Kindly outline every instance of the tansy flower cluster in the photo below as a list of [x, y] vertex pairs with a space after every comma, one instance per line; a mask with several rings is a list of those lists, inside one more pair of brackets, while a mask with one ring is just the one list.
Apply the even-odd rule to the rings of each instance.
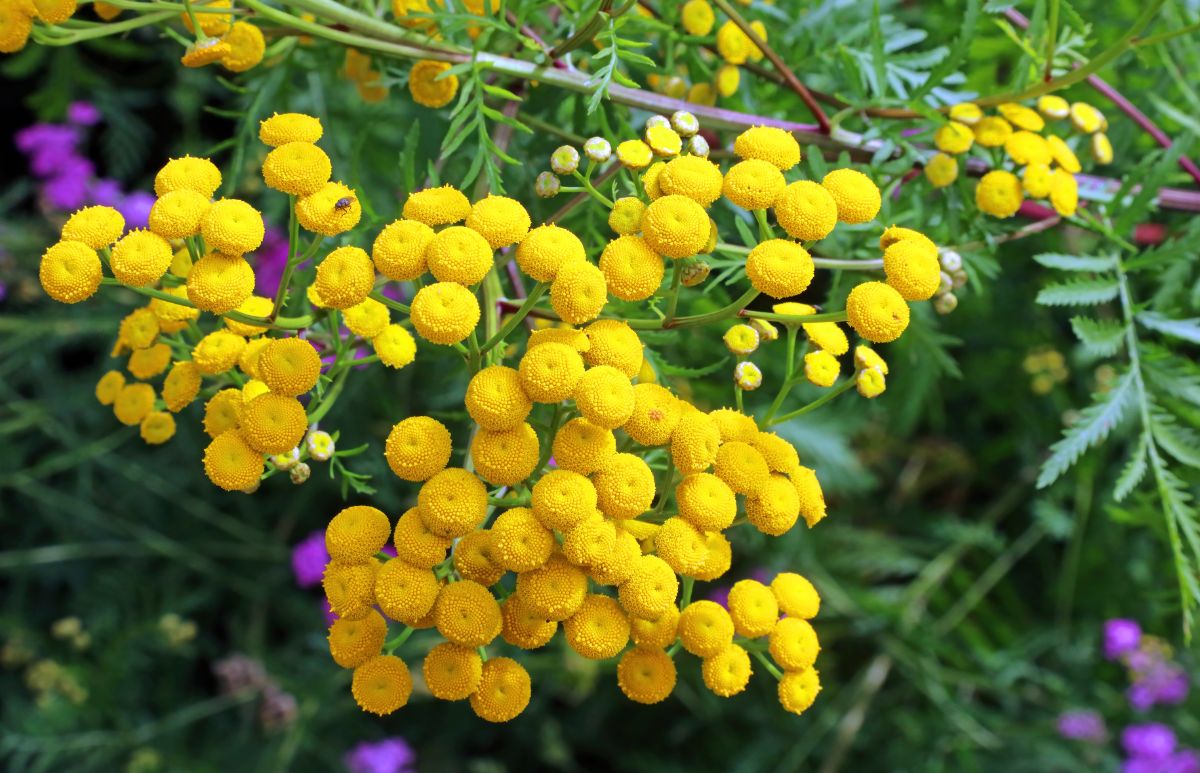
[[969, 102], [956, 104], [949, 109], [949, 121], [934, 132], [934, 143], [939, 151], [926, 162], [925, 176], [938, 189], [952, 184], [959, 176], [959, 159], [975, 155], [984, 159], [990, 168], [975, 186], [975, 201], [979, 209], [995, 217], [1006, 218], [1015, 214], [1026, 196], [1035, 199], [1048, 199], [1052, 207], [1062, 216], [1074, 216], [1078, 202], [1078, 185], [1075, 177], [1083, 168], [1071, 143], [1054, 133], [1045, 132], [1048, 122], [1068, 120], [1071, 127], [1089, 138], [1092, 157], [1097, 164], [1106, 164], [1112, 161], [1112, 147], [1105, 133], [1107, 121], [1099, 110], [1085, 102], [1070, 103], [1056, 95], [1044, 95], [1037, 100], [1036, 109], [1016, 103], [1000, 104], [995, 115], [988, 115], [976, 104]]
[[[345, 246], [326, 255], [303, 299], [320, 319], [282, 316], [295, 266], [313, 254], [326, 237], [351, 230], [361, 213], [354, 191], [331, 179], [332, 162], [316, 144], [323, 132], [316, 117], [284, 113], [261, 122], [260, 138], [269, 148], [261, 169], [267, 186], [290, 195], [295, 223], [315, 235], [305, 257], [298, 254], [298, 228], [293, 228], [287, 268], [275, 298], [254, 295], [255, 275], [249, 257], [261, 245], [266, 228], [261, 214], [245, 200], [213, 197], [223, 178], [210, 159], [186, 156], [169, 161], [155, 176], [156, 201], [150, 213], [148, 229], [126, 230], [122, 215], [110, 207], [87, 207], [73, 214], [63, 226], [61, 240], [43, 254], [39, 274], [44, 291], [59, 302], [76, 303], [91, 297], [102, 284], [122, 285], [150, 298], [149, 302], [121, 320], [112, 356], [128, 356], [124, 371], [110, 370], [97, 383], [96, 396], [124, 424], [138, 427], [147, 444], [164, 444], [175, 433], [175, 417], [195, 402], [203, 402], [203, 430], [212, 438], [203, 455], [204, 470], [213, 483], [228, 491], [254, 491], [265, 473], [288, 472], [295, 483], [308, 478], [308, 460], [337, 462], [334, 437], [314, 425], [328, 410], [351, 366], [376, 359], [393, 368], [403, 367], [415, 359], [415, 341], [404, 328], [390, 322], [387, 304], [367, 297], [373, 291], [374, 273], [365, 251]], [[373, 347], [375, 356], [353, 362], [351, 353], [362, 344]], [[213, 314], [215, 323], [204, 330], [203, 312]], [[300, 332], [294, 337], [274, 337], [281, 332]]]

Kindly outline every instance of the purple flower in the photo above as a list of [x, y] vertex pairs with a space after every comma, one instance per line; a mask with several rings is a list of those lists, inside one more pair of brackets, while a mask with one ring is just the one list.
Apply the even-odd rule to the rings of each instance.
[[148, 219], [150, 211], [155, 201], [155, 197], [151, 194], [139, 191], [129, 193], [117, 207], [125, 219], [127, 229], [144, 228], [148, 227]]
[[715, 602], [723, 607], [728, 608], [728, 600], [730, 591], [730, 587], [723, 587], [714, 588], [709, 594], [708, 599]]
[[1129, 619], [1113, 619], [1106, 622], [1104, 628], [1104, 652], [1106, 659], [1115, 660], [1137, 649], [1141, 639], [1141, 630], [1137, 622]]
[[84, 126], [89, 126], [94, 125], [100, 122], [102, 116], [98, 108], [89, 102], [83, 101], [75, 101], [68, 106], [67, 115], [68, 121], [73, 124]]
[[291, 560], [293, 571], [297, 585], [302, 588], [315, 586], [321, 582], [326, 564], [330, 561], [330, 556], [325, 547], [325, 534], [323, 529], [311, 533], [293, 548]]
[[52, 177], [42, 187], [42, 193], [48, 203], [55, 209], [67, 211], [78, 209], [87, 201], [87, 179], [68, 174]]
[[1103, 719], [1097, 712], [1088, 710], [1066, 711], [1058, 717], [1056, 724], [1059, 734], [1066, 739], [1101, 744], [1107, 740], [1107, 729]]
[[1122, 733], [1122, 745], [1127, 753], [1132, 757], [1156, 760], [1165, 760], [1173, 754], [1176, 744], [1176, 738], [1174, 732], [1167, 726], [1160, 723], [1146, 723], [1127, 726]]
[[403, 738], [396, 737], [374, 742], [362, 742], [344, 756], [346, 768], [354, 773], [403, 773], [414, 770], [412, 766], [417, 758], [415, 752]]
[[115, 207], [119, 205], [124, 195], [118, 181], [108, 178], [92, 180], [88, 194], [91, 203], [97, 205]]
[[268, 297], [273, 297], [281, 280], [288, 257], [288, 240], [286, 234], [278, 228], [270, 227], [266, 231], [262, 244], [255, 254], [256, 294]]
[[1200, 752], [1193, 749], [1185, 749], [1175, 754], [1171, 760], [1171, 773], [1200, 773]]
[[58, 150], [74, 151], [79, 141], [79, 134], [74, 128], [66, 125], [37, 123], [25, 128], [17, 132], [15, 136], [15, 144], [20, 151], [28, 155], [39, 151]]

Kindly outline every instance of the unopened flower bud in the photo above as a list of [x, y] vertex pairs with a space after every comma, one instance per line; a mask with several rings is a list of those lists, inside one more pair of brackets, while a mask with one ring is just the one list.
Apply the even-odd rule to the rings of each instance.
[[952, 293], [946, 293], [935, 297], [933, 304], [934, 308], [937, 313], [943, 315], [951, 313], [958, 306], [958, 298]]
[[734, 380], [738, 387], [746, 391], [751, 391], [756, 389], [762, 385], [762, 373], [758, 366], [748, 360], [737, 364], [734, 369]]
[[645, 127], [648, 130], [656, 126], [661, 126], [667, 128], [671, 127], [670, 121], [666, 117], [659, 115], [654, 115], [647, 119]]
[[711, 267], [706, 261], [700, 260], [694, 260], [684, 265], [681, 275], [681, 282], [684, 287], [694, 287], [703, 283], [707, 278], [711, 271]]
[[884, 392], [886, 388], [886, 380], [881, 370], [876, 367], [871, 367], [859, 371], [856, 377], [856, 388], [860, 395], [869, 399], [876, 397]]
[[968, 281], [968, 275], [964, 270], [960, 269], [951, 273], [954, 289], [958, 289], [966, 285]]
[[551, 198], [558, 194], [561, 187], [560, 179], [551, 172], [541, 172], [535, 180], [534, 190], [536, 195], [542, 198]]
[[757, 331], [761, 340], [767, 342], [774, 341], [779, 338], [779, 333], [776, 327], [770, 322], [766, 320], [758, 318], [753, 318], [749, 324]]
[[748, 324], [737, 324], [728, 329], [723, 336], [723, 340], [729, 351], [736, 355], [747, 355], [752, 353], [758, 348], [760, 340], [758, 332]]
[[952, 276], [945, 271], [940, 271], [940, 283], [938, 289], [935, 294], [939, 295], [951, 292], [954, 288]]
[[301, 462], [291, 469], [290, 473], [290, 478], [293, 483], [298, 485], [303, 483], [308, 480], [311, 474], [311, 469], [308, 464]]
[[314, 430], [309, 432], [306, 442], [307, 447], [310, 457], [317, 461], [327, 461], [333, 454], [335, 450], [335, 444], [331, 435], [327, 432], [319, 430]]
[[556, 173], [560, 175], [565, 175], [574, 173], [578, 168], [580, 157], [579, 151], [572, 146], [564, 145], [556, 149], [551, 155], [550, 161], [551, 169]]
[[708, 141], [701, 134], [697, 134], [689, 138], [687, 146], [687, 150], [690, 154], [704, 158], [708, 157], [710, 150]]
[[596, 136], [588, 139], [583, 146], [585, 155], [592, 161], [599, 163], [607, 161], [612, 156], [612, 146], [605, 138]]
[[297, 447], [288, 452], [271, 456], [270, 461], [276, 468], [282, 471], [287, 471], [293, 468], [300, 460], [300, 449]]
[[699, 130], [699, 124], [697, 118], [690, 112], [681, 110], [673, 113], [670, 119], [670, 123], [677, 133], [684, 137], [690, 137], [696, 134]]
[[953, 272], [962, 268], [963, 262], [960, 254], [953, 250], [948, 249], [944, 249], [939, 252], [939, 261], [943, 269], [948, 272]]

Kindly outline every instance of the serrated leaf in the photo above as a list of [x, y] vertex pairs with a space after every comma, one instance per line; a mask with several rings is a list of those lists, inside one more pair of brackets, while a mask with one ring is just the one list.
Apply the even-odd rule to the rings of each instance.
[[1041, 265], [1049, 268], [1068, 271], [1077, 271], [1100, 272], [1114, 269], [1116, 265], [1115, 258], [1108, 256], [1103, 257], [1067, 255], [1054, 253], [1043, 253], [1034, 256], [1034, 260]]
[[1155, 404], [1151, 411], [1151, 427], [1154, 440], [1169, 454], [1183, 464], [1200, 469], [1200, 436], [1193, 430], [1178, 423], [1174, 416]]
[[1099, 444], [1109, 435], [1125, 416], [1133, 397], [1133, 378], [1130, 372], [1125, 372], [1110, 391], [1098, 396], [1095, 402], [1083, 410], [1075, 423], [1065, 429], [1062, 438], [1051, 447], [1051, 455], [1043, 464], [1037, 482], [1038, 489], [1049, 486], [1074, 464], [1085, 452]]
[[1146, 436], [1143, 431], [1139, 438], [1116, 481], [1113, 496], [1115, 501], [1121, 502], [1134, 490], [1144, 477], [1148, 468], [1147, 461], [1148, 451]]
[[1149, 385], [1157, 391], [1175, 398], [1181, 399], [1200, 407], [1200, 368], [1194, 364], [1173, 355], [1169, 350], [1162, 346], [1141, 342], [1138, 348], [1142, 355], [1142, 368]]
[[1182, 319], [1173, 319], [1155, 312], [1143, 312], [1136, 316], [1137, 321], [1146, 327], [1157, 332], [1193, 343], [1200, 343], [1200, 318]]
[[486, 93], [514, 102], [519, 102], [523, 101], [521, 97], [508, 89], [492, 84], [484, 83], [483, 88]]
[[1083, 305], [1095, 305], [1113, 300], [1118, 295], [1118, 285], [1115, 279], [1075, 279], [1046, 286], [1039, 293], [1036, 299], [1037, 303], [1048, 306]]
[[757, 244], [757, 238], [746, 221], [742, 217], [738, 217], [733, 221], [745, 246], [752, 246]]
[[974, 35], [980, 9], [979, 0], [968, 0], [963, 15], [958, 35], [949, 51], [927, 74], [923, 83], [914, 90], [910, 97], [910, 101], [922, 100], [934, 88], [940, 85], [966, 60]]
[[1089, 317], [1075, 316], [1070, 321], [1072, 329], [1076, 336], [1085, 347], [1094, 353], [1101, 356], [1110, 356], [1119, 351], [1125, 340], [1125, 327], [1123, 323], [1117, 320], [1097, 320]]

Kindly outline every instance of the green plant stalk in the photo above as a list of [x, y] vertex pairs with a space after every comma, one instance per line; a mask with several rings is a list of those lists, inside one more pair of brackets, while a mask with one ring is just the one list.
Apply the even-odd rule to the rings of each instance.
[[808, 404], [800, 408], [778, 417], [771, 421], [768, 426], [774, 426], [788, 421], [810, 412], [829, 402], [855, 385], [856, 379], [852, 377], [845, 380], [837, 386], [831, 388], [820, 397]]
[[386, 642], [384, 646], [385, 651], [390, 655], [406, 642], [416, 629], [409, 626], [405, 626], [403, 631], [399, 634]]
[[668, 297], [668, 302], [664, 324], [669, 325], [675, 318], [681, 285], [683, 266], [682, 260], [675, 260], [674, 264], [671, 284]]
[[297, 201], [296, 195], [289, 195], [288, 257], [284, 267], [273, 303], [273, 309], [268, 319], [274, 320], [279, 314], [287, 296], [293, 271], [298, 262], [298, 223], [295, 209]]
[[204, 40], [206, 36], [200, 26], [196, 16], [193, 10], [191, 0], [182, 0], [186, 15], [192, 26], [192, 31], [197, 42]]
[[770, 240], [774, 238], [774, 233], [772, 228], [767, 220], [766, 211], [762, 209], [757, 209], [752, 211], [758, 226], [760, 243]]
[[381, 291], [376, 290], [371, 292], [368, 297], [381, 303], [391, 309], [406, 314], [410, 314], [410, 307], [404, 304], [384, 296]]
[[610, 209], [614, 206], [614, 202], [599, 192], [592, 184], [588, 178], [582, 174], [576, 169], [572, 174], [576, 179], [580, 181], [583, 187], [591, 197], [603, 204]]
[[[309, 414], [309, 424], [317, 424], [332, 409], [344, 387], [350, 368], [340, 368], [331, 387]], [[334, 367], [339, 367], [336, 361]]]
[[659, 494], [659, 501], [653, 512], [653, 520], [658, 521], [665, 508], [671, 486], [673, 482], [675, 469], [672, 457], [668, 453], [666, 457], [666, 465], [658, 488]]
[[846, 310], [820, 313], [809, 315], [791, 315], [749, 310], [744, 310], [739, 316], [775, 321], [787, 324], [803, 324], [821, 322], [844, 322], [848, 319]]
[[[313, 322], [310, 314], [297, 317], [282, 317], [272, 320], [236, 311], [230, 311], [218, 316], [247, 324], [274, 329], [285, 330], [298, 330], [308, 327]], [[106, 277], [101, 280], [101, 284], [107, 286], [120, 287], [145, 296], [159, 299], [163, 301], [190, 308], [197, 308], [188, 300], [153, 288], [128, 286], [113, 278]]]
[[782, 679], [783, 675], [781, 671], [775, 666], [761, 650], [754, 650], [750, 652], [776, 680]]
[[97, 24], [86, 29], [74, 30], [60, 35], [55, 27], [47, 28], [56, 32], [46, 35], [46, 28], [41, 25], [34, 26], [35, 41], [44, 45], [65, 46], [84, 41], [120, 35], [132, 30], [154, 25], [173, 19], [177, 16], [178, 11], [164, 11], [140, 16], [120, 22]]
[[798, 328], [794, 326], [787, 326], [787, 334], [785, 368], [785, 375], [776, 396], [764, 417], [764, 423], [769, 426], [772, 419], [781, 407], [794, 384], [793, 378], [796, 350], [796, 344], [798, 333]]
[[1050, 0], [1049, 5], [1049, 16], [1047, 30], [1046, 59], [1044, 74], [1044, 80], [1048, 81], [1052, 79], [1053, 60], [1056, 52], [1060, 0]]
[[534, 473], [531, 477], [536, 477], [545, 467], [552, 453], [552, 445], [553, 439], [557, 432], [561, 421], [563, 412], [561, 403], [555, 403], [553, 409], [551, 420], [549, 426], [549, 430], [546, 434], [546, 441], [543, 445], [537, 467]]
[[691, 604], [694, 586], [695, 581], [693, 577], [685, 575], [682, 579], [682, 589], [680, 599], [680, 609], [683, 610]]
[[547, 282], [538, 282], [530, 291], [522, 304], [513, 315], [508, 318], [494, 335], [489, 338], [481, 348], [481, 352], [485, 354], [504, 341], [509, 334], [519, 325], [520, 325], [536, 305], [537, 302], [550, 286]]

